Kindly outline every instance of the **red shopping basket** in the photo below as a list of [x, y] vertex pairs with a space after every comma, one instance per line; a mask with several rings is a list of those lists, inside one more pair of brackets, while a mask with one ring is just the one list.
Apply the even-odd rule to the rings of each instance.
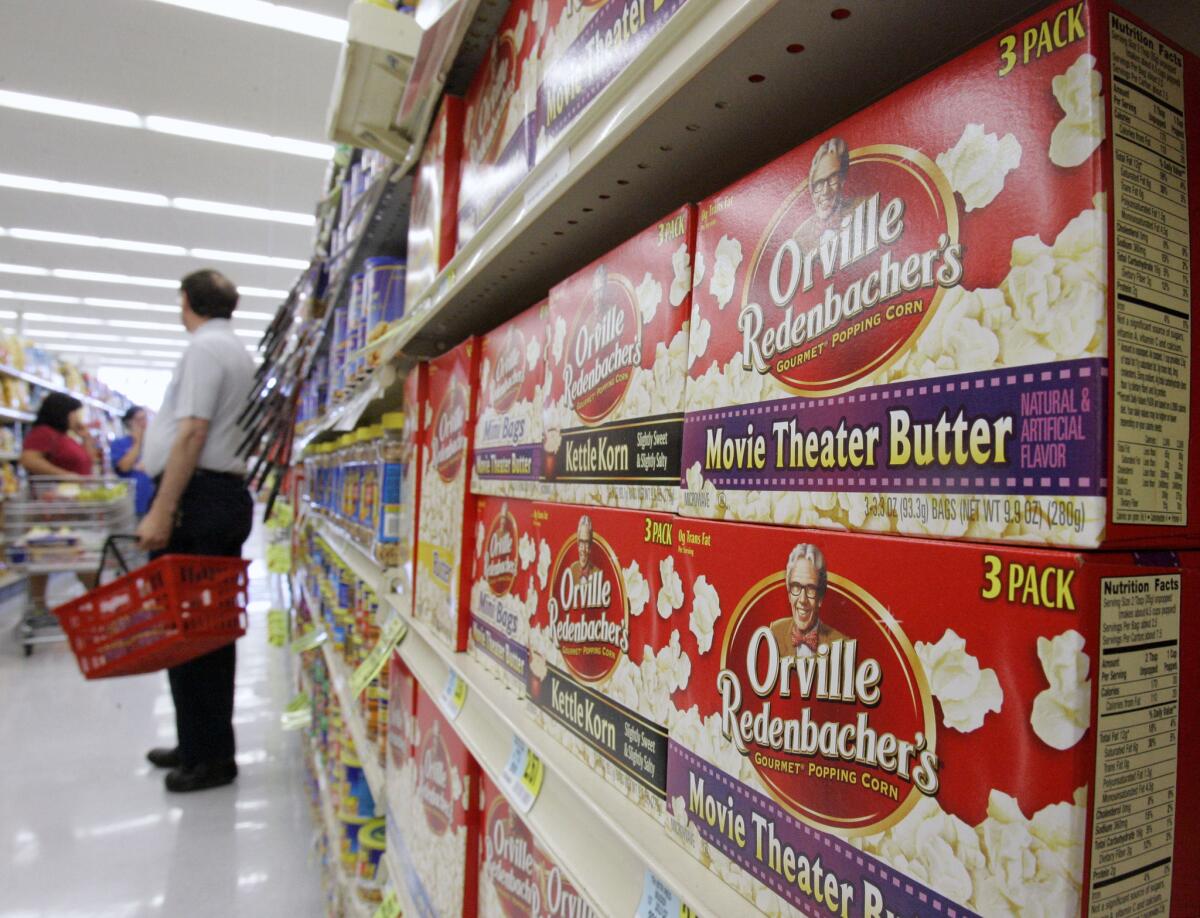
[[178, 665], [232, 642], [246, 632], [247, 561], [237, 558], [185, 555], [165, 555], [130, 572], [115, 545], [115, 536], [105, 542], [101, 571], [110, 549], [125, 574], [53, 610], [66, 634], [84, 678], [93, 679], [147, 673]]

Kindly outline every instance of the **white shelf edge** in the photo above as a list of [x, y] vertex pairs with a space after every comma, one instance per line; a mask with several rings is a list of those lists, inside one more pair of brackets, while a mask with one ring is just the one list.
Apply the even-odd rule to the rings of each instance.
[[345, 905], [355, 918], [371, 918], [375, 910], [358, 897], [354, 883], [354, 879], [347, 874], [337, 853], [342, 830], [334, 810], [323, 758], [314, 748], [310, 748], [318, 786], [319, 805], [321, 810], [333, 875], [340, 894], [338, 898]]
[[331, 644], [328, 640], [320, 646], [329, 672], [330, 679], [342, 710], [343, 720], [352, 738], [375, 805], [375, 816], [381, 816], [384, 808], [385, 779], [383, 767], [374, 755], [374, 746], [370, 744], [356, 699], [352, 696], [349, 685], [349, 675], [344, 664], [337, 657]]

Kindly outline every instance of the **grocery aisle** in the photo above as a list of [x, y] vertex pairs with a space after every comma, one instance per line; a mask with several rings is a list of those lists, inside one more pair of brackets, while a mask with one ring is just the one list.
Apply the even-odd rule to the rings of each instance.
[[[174, 742], [173, 712], [164, 674], [86, 683], [64, 644], [40, 649], [27, 661], [11, 638], [14, 610], [0, 611], [0, 743], [5, 751], [0, 763], [0, 918], [138, 918], [142, 916], [311, 916], [325, 913], [318, 871], [312, 860], [313, 825], [309, 812], [298, 735], [280, 732], [279, 713], [289, 696], [288, 658], [266, 642], [268, 600], [265, 563], [253, 563], [249, 632], [240, 642], [235, 716], [240, 777], [233, 787], [186, 795], [169, 795], [162, 787], [163, 773], [144, 761], [146, 749]], [[246, 549], [261, 558], [262, 531], [257, 528]]]

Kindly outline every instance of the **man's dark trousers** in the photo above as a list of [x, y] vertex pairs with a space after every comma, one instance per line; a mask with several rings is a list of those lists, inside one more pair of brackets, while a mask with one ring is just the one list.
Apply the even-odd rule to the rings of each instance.
[[[191, 768], [203, 763], [232, 761], [235, 751], [233, 715], [236, 656], [235, 644], [231, 643], [167, 671], [175, 709], [178, 744], [182, 766]], [[210, 556], [239, 557], [252, 528], [253, 502], [240, 476], [197, 470], [182, 495], [174, 529], [167, 546], [161, 554], [189, 554]]]

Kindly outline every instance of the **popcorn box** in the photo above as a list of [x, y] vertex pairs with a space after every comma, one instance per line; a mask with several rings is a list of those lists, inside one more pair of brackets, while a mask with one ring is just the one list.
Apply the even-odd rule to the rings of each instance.
[[472, 480], [472, 493], [526, 497], [538, 496], [542, 474], [542, 419], [547, 352], [549, 344], [548, 301], [544, 301], [481, 337], [480, 405], [475, 434], [475, 459]]
[[412, 603], [411, 612], [416, 615], [416, 590], [417, 558], [419, 554], [419, 518], [424, 458], [423, 449], [426, 433], [426, 405], [428, 398], [428, 362], [418, 362], [409, 372], [404, 381], [402, 392], [402, 407], [405, 417], [403, 432], [405, 452], [413, 459], [404, 464], [401, 493], [409, 498], [400, 503], [398, 532], [400, 544], [410, 546], [403, 564]]
[[549, 320], [550, 349], [545, 387], [543, 478], [548, 482], [545, 496], [560, 501], [673, 511], [678, 503], [679, 465], [691, 287], [691, 258], [695, 210], [690, 204], [662, 219], [551, 290]]
[[769, 914], [812, 914], [819, 904], [841, 914], [1055, 914], [1195, 914], [1200, 898], [1171, 879], [1192, 877], [1197, 793], [1174, 772], [1200, 749], [1200, 731], [1180, 714], [1180, 702], [1200, 680], [1184, 663], [1200, 621], [1187, 613], [1200, 595], [1200, 554], [1103, 554], [795, 530], [679, 518], [672, 537], [690, 611], [682, 648], [691, 661], [689, 680], [671, 715], [668, 781], [670, 834]]
[[430, 128], [429, 135], [416, 172], [412, 197], [408, 236], [405, 301], [411, 309], [432, 285], [437, 275], [454, 254], [456, 246], [458, 200], [463, 131], [464, 103], [460, 97], [446, 95]]
[[528, 656], [528, 629], [530, 617], [537, 605], [535, 574], [538, 529], [534, 526], [534, 506], [532, 502], [509, 498], [477, 497], [475, 545], [469, 603], [471, 624], [468, 652], [507, 686], [519, 694], [525, 691]]
[[416, 784], [413, 745], [416, 734], [416, 706], [417, 680], [398, 652], [394, 652], [389, 662], [388, 685], [388, 748], [385, 772], [385, 796], [389, 823], [406, 822], [411, 818], [411, 805]]
[[575, 888], [548, 851], [540, 846], [518, 814], [499, 789], [485, 774], [481, 774], [482, 837], [480, 846], [479, 891], [481, 915], [514, 918], [594, 918], [599, 914]]
[[536, 569], [538, 603], [529, 627], [528, 691], [531, 715], [571, 751], [604, 773], [608, 780], [652, 815], [662, 819], [665, 781], [667, 722], [671, 694], [687, 684], [690, 661], [681, 651], [678, 617], [684, 591], [674, 558], [656, 541], [673, 526], [670, 515], [536, 502], [533, 512], [538, 543]]
[[473, 918], [477, 913], [479, 846], [479, 767], [431, 696], [418, 685], [416, 704], [414, 747], [415, 779], [410, 816], [394, 828], [389, 819], [389, 849], [394, 844], [409, 896], [420, 916]]
[[478, 370], [478, 340], [470, 337], [464, 343], [428, 363], [428, 389], [425, 404], [425, 423], [418, 519], [418, 546], [415, 579], [415, 617], [429, 623], [435, 633], [455, 650], [465, 650], [470, 617], [462, 600], [468, 591], [475, 526], [475, 504], [466, 494], [471, 461]]
[[916, 535], [1079, 546], [1192, 546], [1200, 544], [1200, 494], [1189, 483], [1189, 444], [1200, 432], [1189, 394], [1200, 383], [1190, 321], [1195, 229], [1188, 220], [1200, 154], [1199, 118], [1184, 119], [1184, 86], [1200, 80], [1200, 63], [1101, 1], [1057, 4], [837, 125], [700, 205], [684, 455], [684, 513], [708, 517]]
[[537, 4], [532, 0], [512, 0], [497, 33], [468, 90], [465, 109], [461, 183], [459, 192], [457, 245], [460, 249], [472, 238], [489, 216], [527, 174], [532, 158], [532, 142], [530, 134], [536, 79], [537, 28], [531, 19]]
[[546, 11], [546, 21], [538, 23], [543, 32], [539, 37], [540, 72], [536, 97], [536, 157], [539, 162], [556, 144], [563, 133], [617, 75], [631, 65], [652, 39], [684, 4], [685, 0], [625, 0], [621, 2], [582, 3], [577, 0], [549, 0], [540, 7]]

